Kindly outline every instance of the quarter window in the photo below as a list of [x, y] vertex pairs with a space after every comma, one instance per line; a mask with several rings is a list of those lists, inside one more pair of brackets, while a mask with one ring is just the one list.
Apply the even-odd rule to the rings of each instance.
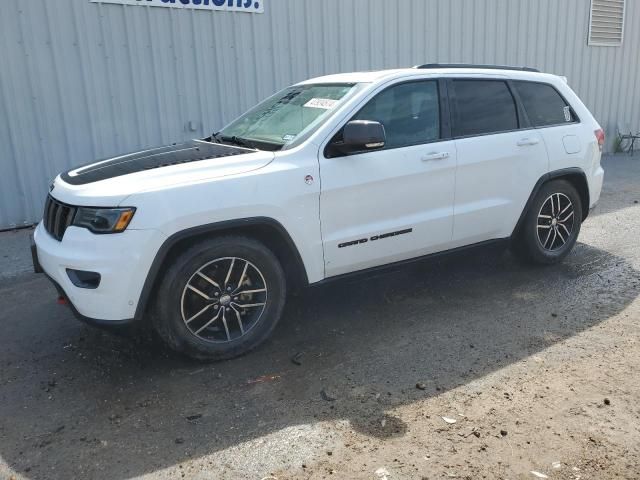
[[453, 80], [453, 84], [455, 95], [455, 109], [454, 136], [458, 137], [494, 133], [514, 130], [518, 129], [518, 117], [515, 102], [506, 82], [491, 80]]
[[514, 83], [530, 121], [533, 126], [539, 127], [562, 124], [575, 121], [575, 117], [571, 108], [554, 88], [547, 84], [522, 81], [516, 81]]
[[355, 115], [354, 120], [366, 120], [380, 122], [385, 127], [386, 137], [385, 149], [395, 148], [431, 142], [440, 138], [440, 118], [437, 81], [422, 81], [402, 84], [388, 88], [369, 101], [362, 110]]

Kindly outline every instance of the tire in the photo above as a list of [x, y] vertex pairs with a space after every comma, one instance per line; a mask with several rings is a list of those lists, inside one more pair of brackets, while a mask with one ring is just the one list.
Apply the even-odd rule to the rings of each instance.
[[219, 360], [233, 358], [247, 353], [265, 341], [274, 329], [281, 316], [286, 298], [286, 283], [284, 271], [274, 254], [260, 242], [241, 236], [226, 236], [200, 242], [179, 255], [165, 271], [152, 312], [153, 325], [160, 338], [172, 349], [197, 360]]
[[513, 239], [511, 247], [516, 256], [529, 263], [547, 265], [559, 263], [571, 252], [577, 240], [580, 230], [583, 217], [583, 206], [580, 196], [574, 186], [566, 180], [554, 180], [542, 185], [525, 215], [523, 222]]

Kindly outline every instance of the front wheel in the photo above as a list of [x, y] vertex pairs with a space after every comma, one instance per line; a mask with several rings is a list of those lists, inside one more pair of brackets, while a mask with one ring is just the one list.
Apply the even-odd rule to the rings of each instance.
[[250, 351], [264, 341], [274, 329], [281, 315], [285, 301], [286, 289], [285, 275], [275, 255], [261, 243], [249, 238], [237, 236], [229, 236], [203, 241], [188, 249], [177, 258], [167, 270], [159, 290], [153, 314], [154, 326], [160, 337], [173, 349], [198, 360], [217, 360], [235, 357]]
[[574, 186], [565, 180], [554, 180], [542, 186], [525, 216], [523, 224], [514, 237], [512, 244], [512, 249], [516, 255], [522, 259], [532, 263], [545, 264], [554, 264], [563, 260], [573, 248], [576, 242], [580, 231], [583, 214], [581, 199]]

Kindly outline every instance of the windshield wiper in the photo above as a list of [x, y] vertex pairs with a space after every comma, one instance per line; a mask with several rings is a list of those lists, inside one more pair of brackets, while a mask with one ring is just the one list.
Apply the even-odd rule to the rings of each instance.
[[223, 143], [221, 138], [220, 136], [220, 132], [215, 132], [214, 134], [213, 132], [210, 138], [216, 143]]
[[221, 135], [222, 132], [211, 133], [211, 140], [217, 143], [226, 143], [240, 147], [249, 148], [253, 150], [260, 150], [254, 143], [246, 139], [241, 137]]
[[233, 136], [220, 136], [220, 139], [225, 142], [231, 143], [241, 147], [253, 149], [258, 149], [249, 141], [241, 137]]
[[247, 148], [251, 148], [255, 149], [256, 148], [245, 139], [240, 137], [234, 136], [222, 136], [220, 132], [216, 132], [211, 134], [210, 140], [216, 143], [223, 144], [228, 143]]

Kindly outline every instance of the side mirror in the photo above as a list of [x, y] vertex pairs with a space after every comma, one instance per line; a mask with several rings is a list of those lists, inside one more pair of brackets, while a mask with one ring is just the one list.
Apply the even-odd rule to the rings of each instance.
[[347, 155], [354, 153], [359, 153], [384, 148], [386, 141], [386, 136], [384, 127], [381, 123], [374, 121], [358, 120], [354, 120], [349, 122], [344, 126], [341, 139], [332, 141], [330, 145], [330, 150], [331, 156]]

